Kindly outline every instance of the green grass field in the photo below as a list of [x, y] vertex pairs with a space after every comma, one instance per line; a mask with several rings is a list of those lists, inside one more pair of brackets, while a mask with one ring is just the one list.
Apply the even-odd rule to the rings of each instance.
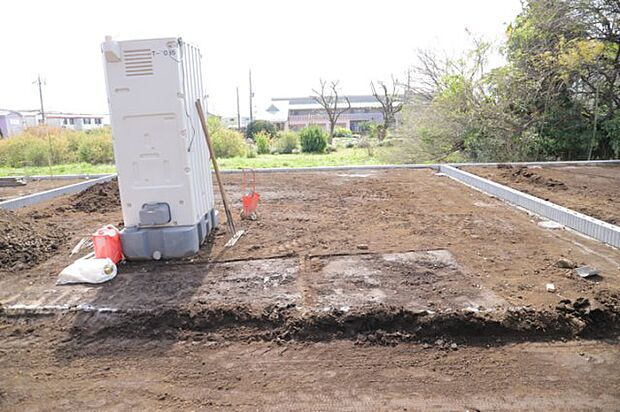
[[259, 155], [255, 158], [231, 158], [218, 160], [221, 169], [260, 168], [299, 167], [328, 166], [358, 165], [377, 164], [381, 164], [381, 161], [375, 156], [369, 156], [367, 149], [351, 148], [342, 148], [335, 152], [327, 154], [305, 154], [307, 153], [295, 154]]
[[[298, 154], [259, 155], [255, 158], [238, 157], [218, 160], [221, 169], [262, 168], [295, 167], [335, 166], [381, 164], [386, 163], [376, 156], [369, 156], [367, 149], [353, 148], [340, 148], [337, 152], [326, 154], [308, 154], [304, 153]], [[43, 175], [92, 174], [115, 173], [115, 165], [93, 165], [86, 163], [75, 163], [63, 165], [55, 165], [51, 167], [35, 167], [13, 168], [0, 167], [0, 176], [24, 176]]]

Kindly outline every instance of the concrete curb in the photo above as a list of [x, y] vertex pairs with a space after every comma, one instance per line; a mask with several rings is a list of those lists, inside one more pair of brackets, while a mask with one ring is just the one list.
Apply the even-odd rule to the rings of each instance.
[[99, 183], [103, 183], [111, 180], [117, 175], [103, 175], [105, 176], [94, 179], [41, 192], [28, 195], [21, 197], [0, 202], [0, 208], [8, 210], [14, 210], [23, 207], [33, 205], [65, 195], [77, 193], [82, 191], [89, 187]]
[[539, 215], [568, 227], [583, 234], [620, 249], [620, 227], [614, 225], [580, 213], [553, 203], [472, 174], [448, 165], [441, 165], [440, 172], [481, 191], [487, 193]]

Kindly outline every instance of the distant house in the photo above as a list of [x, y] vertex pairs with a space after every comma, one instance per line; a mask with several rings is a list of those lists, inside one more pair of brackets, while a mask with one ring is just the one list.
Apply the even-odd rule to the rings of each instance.
[[[330, 127], [326, 112], [322, 106], [316, 101], [314, 97], [276, 98], [272, 99], [272, 106], [266, 110], [272, 109], [274, 117], [284, 122], [284, 128], [295, 130], [299, 130], [310, 125], [318, 125], [326, 130]], [[379, 123], [383, 121], [383, 113], [380, 104], [373, 95], [359, 95], [355, 96], [346, 96], [349, 100], [351, 104], [351, 108], [345, 111], [339, 118], [337, 123], [337, 127], [347, 128], [355, 133], [361, 132], [364, 124], [370, 122], [374, 122]], [[348, 105], [344, 96], [339, 99], [338, 107], [346, 108]]]
[[22, 131], [23, 127], [23, 120], [22, 116], [19, 112], [8, 110], [4, 110], [0, 109], [0, 138], [7, 138]]
[[41, 122], [40, 110], [20, 110], [19, 112], [22, 117], [22, 124], [24, 128], [38, 126]]
[[[223, 126], [230, 129], [243, 130], [245, 129], [250, 121], [249, 117], [241, 116], [239, 120], [236, 116], [222, 116], [220, 119]], [[239, 122], [241, 127], [239, 129]]]
[[[287, 128], [288, 110], [288, 106], [286, 102], [272, 102], [272, 104], [264, 110], [255, 114], [253, 120], [263, 120], [268, 121], [275, 125], [278, 130], [284, 130]], [[241, 116], [239, 120], [236, 116], [223, 116], [220, 118], [223, 126], [227, 128], [245, 130], [250, 122], [250, 118], [246, 116]], [[239, 122], [241, 127], [239, 129]]]
[[271, 104], [263, 111], [258, 112], [256, 118], [258, 120], [265, 120], [270, 122], [274, 124], [278, 130], [284, 130], [288, 129], [289, 111], [289, 102], [284, 100], [277, 101], [273, 99]]
[[[286, 102], [272, 102], [272, 104], [264, 110], [256, 113], [253, 120], [263, 120], [268, 121], [275, 125], [278, 130], [284, 130], [287, 128], [288, 110], [288, 106]], [[239, 120], [236, 116], [222, 116], [221, 121], [222, 125], [228, 128], [235, 129], [245, 130], [250, 122], [250, 118], [246, 116], [242, 116]], [[239, 122], [241, 127], [239, 129]]]
[[99, 128], [104, 126], [104, 115], [82, 114], [55, 112], [46, 113], [46, 123], [51, 126], [66, 128], [80, 131], [83, 130], [89, 130]]
[[[108, 116], [96, 114], [81, 114], [50, 111], [52, 112], [46, 112], [45, 116], [46, 124], [50, 126], [78, 130], [88, 130], [102, 127], [108, 124], [107, 117]], [[40, 110], [21, 110], [20, 113], [22, 117], [22, 125], [24, 128], [29, 127], [33, 127], [41, 124], [42, 119]]]

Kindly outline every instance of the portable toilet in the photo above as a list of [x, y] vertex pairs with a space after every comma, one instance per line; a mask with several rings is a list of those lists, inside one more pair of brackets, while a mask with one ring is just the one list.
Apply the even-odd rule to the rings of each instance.
[[164, 259], [185, 257], [196, 253], [207, 235], [217, 224], [210, 164], [210, 155], [200, 123], [195, 103], [200, 98], [206, 111], [205, 96], [201, 72], [201, 55], [199, 49], [178, 38], [120, 41], [107, 37], [102, 47], [113, 142], [124, 224], [121, 234], [123, 253], [127, 259]]

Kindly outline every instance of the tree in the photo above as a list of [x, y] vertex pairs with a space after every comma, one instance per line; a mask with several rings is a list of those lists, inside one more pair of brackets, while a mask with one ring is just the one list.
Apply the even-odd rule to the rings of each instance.
[[513, 160], [521, 155], [519, 149], [520, 126], [518, 121], [505, 106], [510, 100], [499, 98], [497, 92], [486, 69], [488, 57], [491, 51], [491, 44], [480, 39], [473, 39], [471, 49], [459, 56], [451, 58], [434, 51], [421, 50], [418, 55], [420, 64], [414, 69], [416, 77], [410, 85], [409, 100], [405, 103], [400, 134], [406, 145], [395, 154], [409, 156], [411, 160], [417, 161], [468, 160]]
[[509, 27], [506, 54], [509, 64], [524, 82], [521, 86], [522, 93], [518, 97], [524, 112], [534, 118], [538, 126], [538, 133], [548, 139], [546, 151], [567, 158], [611, 157], [619, 154], [620, 138], [613, 131], [618, 121], [618, 110], [620, 103], [620, 0], [529, 0], [513, 24]]
[[[318, 90], [312, 89], [315, 94], [314, 99], [321, 105], [327, 114], [329, 125], [329, 142], [331, 143], [337, 122], [340, 116], [351, 108], [351, 104], [348, 97], [339, 97], [337, 89], [339, 81], [333, 81], [328, 84], [327, 81], [320, 79], [320, 89]], [[347, 106], [343, 106], [339, 107], [339, 103], [342, 103], [345, 102]]]
[[492, 161], [612, 158], [620, 155], [620, 0], [525, 0], [522, 11], [508, 28], [506, 43], [500, 48], [506, 59], [506, 65], [489, 69], [487, 59], [492, 47], [489, 43], [474, 38], [471, 50], [453, 59], [431, 50], [419, 51], [417, 65], [413, 67], [414, 80], [408, 82], [407, 97], [415, 93], [429, 99], [427, 103], [408, 102], [403, 112], [402, 139], [408, 139], [412, 155], [418, 159], [439, 161], [449, 159]]
[[[436, 51], [427, 49], [418, 49], [416, 55], [417, 62], [408, 72], [408, 82], [405, 86], [407, 94], [416, 94], [421, 96], [426, 100], [431, 101], [441, 86], [442, 80], [448, 72], [448, 67], [450, 63], [448, 59], [439, 57]], [[412, 74], [414, 78], [410, 78]]]
[[257, 134], [261, 132], [268, 134], [270, 138], [274, 138], [277, 134], [277, 130], [276, 126], [272, 123], [268, 121], [264, 120], [254, 120], [248, 124], [246, 130], [245, 134], [247, 139], [255, 140]]
[[396, 119], [396, 114], [402, 110], [403, 106], [398, 91], [399, 89], [397, 81], [392, 76], [392, 86], [391, 91], [388, 91], [388, 87], [385, 83], [381, 82], [378, 83], [382, 90], [381, 94], [378, 93], [373, 82], [371, 82], [371, 87], [373, 95], [377, 101], [381, 104], [383, 116], [383, 124], [379, 126], [378, 135], [379, 141], [383, 141], [387, 134], [388, 129], [394, 126]]

